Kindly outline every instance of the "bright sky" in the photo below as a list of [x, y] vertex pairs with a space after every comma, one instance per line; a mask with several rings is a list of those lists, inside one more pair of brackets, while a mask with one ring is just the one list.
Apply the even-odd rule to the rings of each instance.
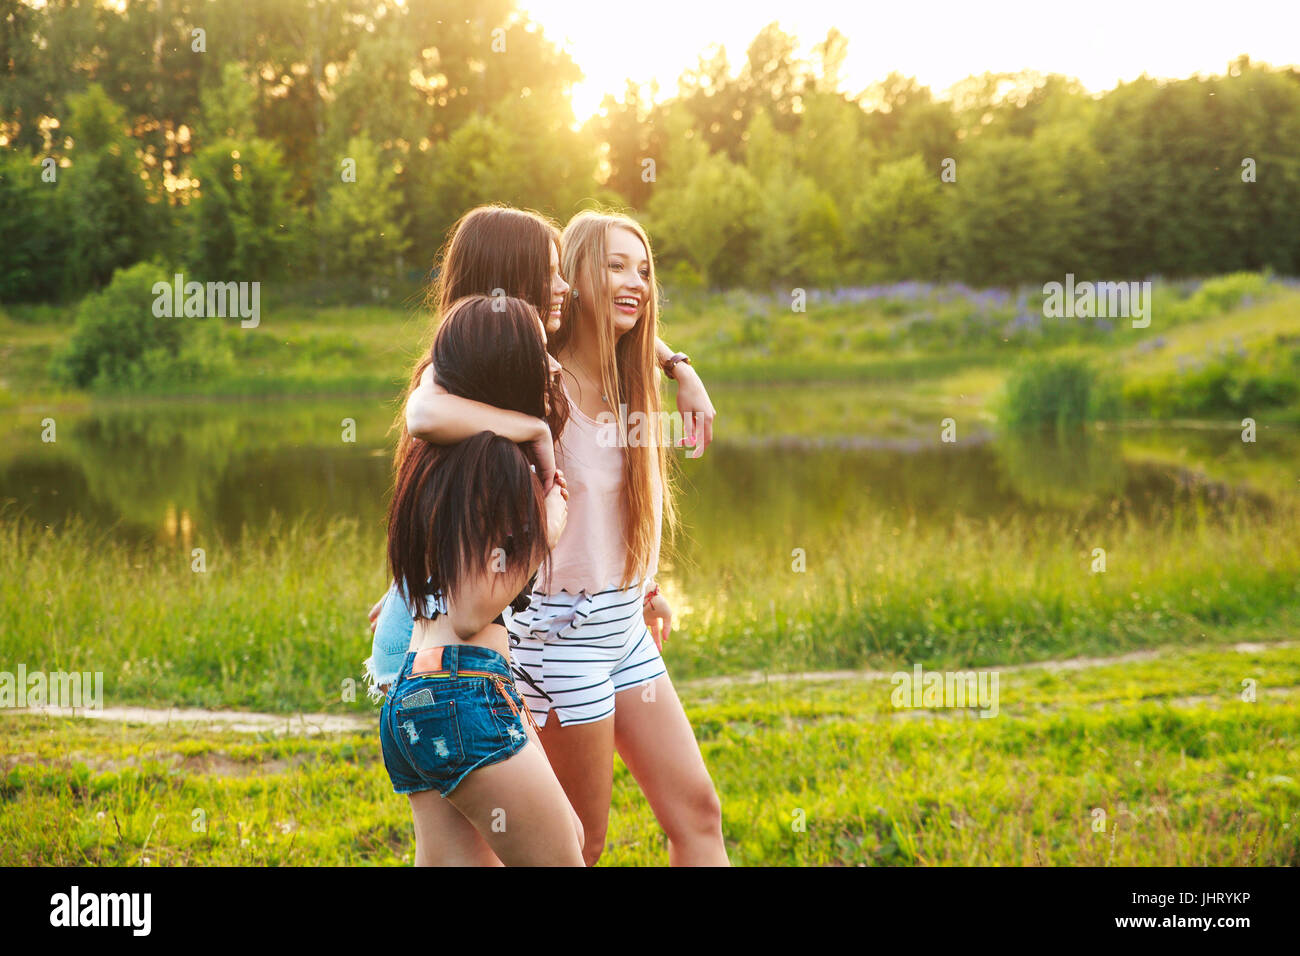
[[587, 76], [573, 91], [574, 112], [580, 121], [595, 112], [604, 93], [621, 94], [628, 77], [641, 82], [659, 80], [662, 98], [676, 93], [677, 77], [714, 44], [723, 44], [734, 72], [750, 42], [763, 26], [775, 20], [808, 51], [835, 25], [849, 40], [844, 89], [854, 95], [893, 70], [915, 77], [937, 93], [970, 74], [1034, 69], [1074, 76], [1094, 93], [1141, 75], [1176, 77], [1224, 72], [1229, 61], [1242, 53], [1275, 66], [1300, 63], [1300, 0], [1163, 0], [965, 0], [904, 0], [887, 3], [871, 0], [657, 0], [650, 2], [593, 3], [582, 0], [517, 0], [552, 41], [564, 46]]

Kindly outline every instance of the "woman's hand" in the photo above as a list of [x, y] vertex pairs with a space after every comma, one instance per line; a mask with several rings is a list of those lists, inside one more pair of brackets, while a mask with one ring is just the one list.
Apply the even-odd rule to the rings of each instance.
[[697, 372], [685, 363], [679, 361], [674, 370], [678, 383], [676, 403], [683, 422], [685, 438], [678, 446], [691, 445], [694, 449], [693, 453], [688, 452], [687, 458], [700, 458], [713, 439], [713, 423], [716, 417], [716, 412], [702, 381]]
[[569, 495], [566, 481], [562, 472], [557, 470], [555, 474], [555, 480], [545, 500], [547, 523], [547, 536], [549, 548], [554, 549], [559, 540], [567, 521], [567, 503]]
[[382, 597], [373, 606], [370, 610], [368, 615], [369, 619], [369, 625], [372, 635], [376, 629], [377, 619], [381, 611], [387, 596], [387, 593]]
[[658, 648], [662, 653], [663, 641], [670, 637], [672, 620], [672, 610], [664, 595], [660, 593], [655, 595], [643, 608], [645, 622]]
[[548, 494], [552, 492], [557, 470], [556, 466], [553, 439], [549, 426], [543, 420], [537, 419], [538, 429], [533, 438], [521, 443], [526, 455], [532, 460], [538, 478], [541, 482], [544, 493]]

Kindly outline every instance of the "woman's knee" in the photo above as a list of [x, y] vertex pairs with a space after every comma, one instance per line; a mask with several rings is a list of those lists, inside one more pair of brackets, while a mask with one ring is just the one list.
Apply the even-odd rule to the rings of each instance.
[[710, 778], [705, 774], [680, 791], [671, 819], [665, 822], [665, 828], [670, 838], [683, 838], [719, 832], [721, 828], [722, 814], [720, 800]]

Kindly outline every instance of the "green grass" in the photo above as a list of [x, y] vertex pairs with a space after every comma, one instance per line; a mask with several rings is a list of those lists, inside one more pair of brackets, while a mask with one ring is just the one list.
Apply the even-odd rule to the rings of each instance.
[[[1124, 381], [1124, 397], [1129, 416], [1159, 420], [1192, 419], [1241, 420], [1244, 416], [1271, 422], [1300, 422], [1300, 294], [1290, 291], [1256, 304], [1174, 327], [1156, 340], [1148, 340], [1146, 348], [1133, 346], [1124, 350], [1115, 360]], [[1159, 348], [1148, 347], [1158, 341]]]
[[[1300, 728], [1300, 649], [1288, 645], [1243, 649], [1204, 648], [1077, 670], [1028, 670], [999, 673], [1000, 715], [988, 720], [952, 710], [895, 711], [887, 679], [678, 686], [723, 803], [724, 831], [732, 863], [748, 865], [1295, 865], [1300, 862], [1300, 759], [1293, 745]], [[0, 766], [0, 865], [409, 865], [414, 849], [407, 801], [391, 792], [372, 733], [296, 738], [88, 720], [3, 715], [0, 724], [5, 740]], [[628, 772], [617, 760], [609, 835], [603, 865], [662, 865], [668, 860], [663, 836]], [[1258, 685], [1256, 702], [1240, 699], [1246, 678]]]
[[[900, 521], [857, 499], [818, 531], [790, 529], [778, 519], [742, 532], [743, 503], [715, 507], [709, 537], [689, 544], [690, 563], [663, 561], [660, 578], [678, 614], [669, 649], [675, 674], [683, 678], [761, 670], [784, 672], [832, 668], [1006, 664], [1082, 654], [1105, 655], [1146, 647], [1285, 635], [1300, 625], [1300, 504], [1285, 495], [1266, 508], [1244, 503], [1179, 508], [1174, 517], [1151, 524], [1125, 517], [1048, 514], [932, 522]], [[350, 681], [358, 681], [371, 642], [363, 613], [385, 588], [382, 530], [353, 520], [274, 522], [263, 532], [237, 540], [132, 545], [76, 521], [54, 534], [19, 516], [0, 525], [0, 660], [26, 663], [28, 669], [103, 671], [107, 703], [251, 708], [279, 712], [363, 709], [363, 703], [343, 700]], [[205, 572], [192, 571], [192, 547], [204, 547]], [[1106, 549], [1106, 572], [1091, 571], [1096, 547]], [[796, 571], [792, 551], [802, 547], [806, 570]], [[749, 546], [733, 547], [747, 533]]]
[[1268, 345], [1279, 337], [1300, 336], [1300, 292], [1286, 290], [1265, 301], [1221, 313], [1216, 313], [1166, 329], [1161, 327], [1158, 316], [1154, 318], [1145, 338], [1163, 339], [1159, 347], [1126, 342], [1120, 357], [1127, 377], [1137, 379], [1177, 371], [1180, 357], [1189, 365], [1236, 349], [1239, 344], [1248, 350]]
[[[432, 339], [428, 316], [410, 306], [331, 306], [285, 305], [263, 310], [258, 327], [243, 330], [233, 318], [222, 331], [222, 340], [229, 344], [234, 361], [216, 373], [188, 380], [155, 382], [139, 388], [106, 388], [94, 393], [102, 397], [184, 395], [223, 397], [295, 395], [396, 394], [406, 382], [411, 368]], [[0, 406], [24, 399], [52, 400], [75, 393], [57, 386], [50, 377], [50, 360], [72, 334], [76, 306], [19, 310], [0, 308]]]
[[[1078, 654], [1108, 654], [1157, 644], [1196, 642], [1236, 627], [1284, 633], [1300, 624], [1300, 527], [1295, 496], [1282, 495], [1267, 509], [1238, 500], [1215, 507], [1193, 503], [1147, 522], [1122, 509], [1111, 515], [1109, 495], [1084, 492], [1084, 499], [1066, 513], [1017, 513], [1004, 517], [974, 518], [959, 513], [951, 518], [887, 513], [863, 493], [842, 502], [837, 520], [813, 524], [803, 521], [798, 501], [769, 501], [769, 514], [759, 523], [720, 494], [711, 493], [710, 534], [690, 542], [690, 565], [674, 566], [669, 579], [689, 610], [676, 650], [679, 673], [700, 676], [752, 667], [777, 671], [892, 665], [913, 661], [951, 665], [1025, 661]], [[1091, 572], [1095, 547], [1106, 550], [1106, 572]], [[792, 486], [791, 495], [817, 494], [817, 485]], [[802, 549], [804, 572], [797, 571], [795, 548]]]

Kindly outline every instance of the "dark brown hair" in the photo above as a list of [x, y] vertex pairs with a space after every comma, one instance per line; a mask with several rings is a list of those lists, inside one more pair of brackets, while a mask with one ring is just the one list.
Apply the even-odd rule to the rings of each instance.
[[[509, 439], [485, 431], [449, 447], [414, 440], [399, 466], [388, 519], [388, 558], [390, 570], [416, 619], [428, 617], [425, 599], [439, 593], [448, 600], [468, 578], [494, 571], [523, 579], [549, 558], [543, 488], [520, 447]], [[456, 300], [446, 311], [430, 352], [437, 382], [450, 393], [541, 418], [549, 368], [538, 314], [530, 303], [511, 297], [474, 295]]]
[[[551, 292], [550, 254], [553, 246], [559, 254], [560, 232], [554, 223], [534, 212], [501, 205], [483, 205], [467, 211], [452, 228], [436, 262], [437, 277], [428, 288], [425, 301], [438, 318], [446, 315], [455, 300], [471, 295], [516, 297], [532, 305], [544, 321], [550, 310]], [[399, 434], [394, 463], [398, 470], [411, 445], [411, 437], [406, 429], [405, 412], [406, 400], [417, 386], [432, 357], [428, 353], [416, 364], [394, 424]], [[561, 383], [548, 381], [549, 411], [539, 413], [551, 428], [553, 439], [558, 440], [568, 417], [568, 405]]]

